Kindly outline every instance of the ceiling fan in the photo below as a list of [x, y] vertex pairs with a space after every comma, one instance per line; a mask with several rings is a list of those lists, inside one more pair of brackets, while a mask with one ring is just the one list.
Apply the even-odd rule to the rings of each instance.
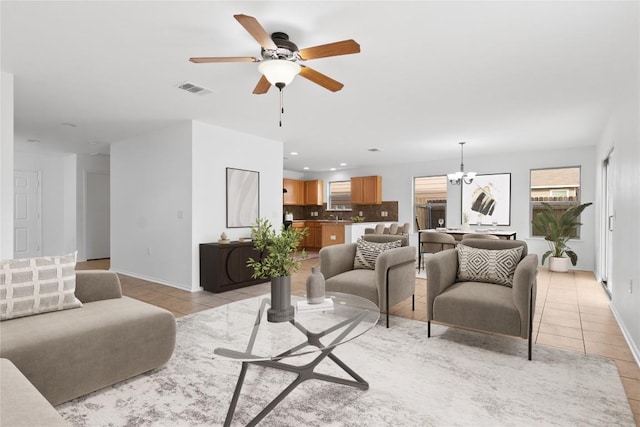
[[254, 94], [265, 94], [273, 84], [281, 90], [293, 80], [297, 74], [333, 92], [343, 89], [343, 84], [315, 70], [299, 63], [306, 60], [357, 53], [361, 51], [358, 43], [351, 39], [308, 48], [300, 49], [291, 41], [286, 33], [276, 32], [270, 36], [254, 17], [242, 14], [233, 16], [253, 37], [261, 46], [261, 58], [251, 57], [195, 57], [188, 59], [194, 63], [247, 62], [259, 62], [258, 70], [263, 74], [253, 91]]

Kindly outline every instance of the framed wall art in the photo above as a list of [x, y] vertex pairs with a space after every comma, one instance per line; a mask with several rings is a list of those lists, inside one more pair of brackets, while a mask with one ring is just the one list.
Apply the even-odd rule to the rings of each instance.
[[237, 228], [250, 227], [259, 217], [259, 172], [232, 168], [226, 168], [226, 199], [227, 207], [226, 224], [227, 228]]
[[471, 184], [462, 183], [462, 223], [467, 215], [468, 223], [472, 225], [493, 225], [510, 226], [511, 173], [501, 173], [499, 174], [491, 174], [477, 175]]

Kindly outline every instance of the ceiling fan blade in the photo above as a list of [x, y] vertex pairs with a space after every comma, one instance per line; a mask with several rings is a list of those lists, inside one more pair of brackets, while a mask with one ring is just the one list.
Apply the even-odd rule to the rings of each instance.
[[273, 50], [277, 49], [276, 45], [273, 41], [270, 36], [264, 29], [261, 25], [254, 17], [242, 14], [234, 15], [234, 17], [254, 38], [263, 48]]
[[263, 75], [256, 86], [253, 91], [253, 94], [263, 94], [267, 92], [270, 89], [271, 85], [264, 75]]
[[190, 62], [197, 63], [212, 63], [233, 62], [258, 62], [258, 59], [254, 57], [194, 57], [189, 59]]
[[343, 84], [315, 70], [305, 66], [301, 66], [300, 75], [305, 78], [333, 92], [339, 91], [343, 88]]
[[358, 53], [360, 52], [360, 45], [352, 39], [346, 40], [308, 48], [300, 49], [299, 52], [300, 57], [305, 60], [312, 59], [335, 56]]

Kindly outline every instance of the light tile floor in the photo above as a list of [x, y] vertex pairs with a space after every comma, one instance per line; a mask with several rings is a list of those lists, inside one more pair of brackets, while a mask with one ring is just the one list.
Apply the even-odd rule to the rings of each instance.
[[[552, 273], [541, 267], [538, 274], [538, 285], [534, 323], [534, 338], [536, 344], [607, 357], [614, 360], [636, 420], [636, 425], [640, 427], [640, 370], [609, 307], [610, 300], [591, 272], [573, 271], [566, 273]], [[202, 291], [192, 293], [120, 274], [123, 291], [125, 295], [162, 307], [170, 311], [177, 317], [269, 292], [271, 286], [267, 283], [218, 294]], [[391, 308], [391, 314], [426, 322], [426, 280], [416, 278], [415, 311], [411, 311], [411, 299], [406, 300]], [[318, 263], [318, 259], [309, 259], [302, 262], [301, 270], [292, 276], [292, 293], [304, 296], [306, 279], [312, 267]], [[109, 269], [109, 259], [78, 263], [78, 269]]]

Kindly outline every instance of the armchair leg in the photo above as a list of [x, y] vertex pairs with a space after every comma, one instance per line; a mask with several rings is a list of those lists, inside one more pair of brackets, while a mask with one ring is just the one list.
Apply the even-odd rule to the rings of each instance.
[[413, 294], [412, 297], [412, 311], [415, 311], [415, 294]]
[[428, 338], [430, 338], [431, 334], [431, 323], [430, 321], [426, 322], [428, 323]]
[[532, 333], [533, 311], [533, 287], [532, 285], [530, 293], [529, 314], [528, 337], [528, 360], [531, 361], [532, 359]]
[[386, 308], [386, 328], [389, 328], [389, 313], [390, 309], [389, 304], [389, 270], [387, 270], [386, 279], [386, 288], [385, 292], [386, 302], [385, 306]]

